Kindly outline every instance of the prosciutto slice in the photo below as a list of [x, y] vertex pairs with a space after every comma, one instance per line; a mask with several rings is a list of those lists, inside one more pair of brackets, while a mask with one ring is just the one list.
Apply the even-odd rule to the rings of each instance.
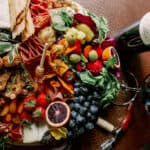
[[24, 63], [27, 64], [32, 64], [30, 63], [34, 62], [41, 57], [41, 56], [43, 52], [44, 46], [40, 41], [38, 37], [34, 36], [31, 37], [20, 45], [19, 48], [19, 52]]
[[41, 0], [31, 0], [30, 8], [32, 17], [33, 19], [33, 21], [36, 31], [38, 31], [43, 28], [49, 25], [50, 25], [50, 16], [48, 12], [48, 5], [47, 1]]

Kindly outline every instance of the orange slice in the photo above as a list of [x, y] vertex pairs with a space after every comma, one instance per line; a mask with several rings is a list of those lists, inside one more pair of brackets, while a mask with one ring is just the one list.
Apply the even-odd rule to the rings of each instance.
[[116, 68], [120, 68], [120, 61], [119, 56], [116, 50], [113, 46], [108, 46], [110, 47], [105, 48], [102, 53], [102, 59], [103, 61], [107, 61], [113, 57], [116, 57], [117, 59], [117, 63], [113, 66]]
[[69, 120], [70, 116], [70, 108], [65, 102], [59, 101], [55, 101], [51, 103], [50, 103], [46, 110], [46, 120], [49, 126], [56, 128], [64, 126]]

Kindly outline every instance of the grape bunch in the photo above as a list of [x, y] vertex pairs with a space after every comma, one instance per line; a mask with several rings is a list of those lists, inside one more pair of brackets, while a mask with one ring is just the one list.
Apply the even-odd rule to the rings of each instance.
[[98, 104], [98, 100], [100, 97], [100, 93], [99, 88], [96, 88], [92, 86], [81, 82], [82, 81], [76, 81], [78, 82], [74, 83], [74, 96], [72, 100], [71, 100], [69, 104], [71, 109], [71, 116], [70, 120], [68, 124], [68, 137], [70, 137], [74, 138], [79, 136], [83, 134], [85, 131], [90, 130], [94, 128], [94, 125], [97, 119], [98, 114], [100, 110], [100, 108]]

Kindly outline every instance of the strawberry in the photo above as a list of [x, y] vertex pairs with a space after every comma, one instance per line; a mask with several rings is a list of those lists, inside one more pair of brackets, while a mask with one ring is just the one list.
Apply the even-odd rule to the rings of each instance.
[[50, 97], [45, 94], [45, 93], [42, 92], [38, 95], [36, 103], [38, 107], [39, 106], [46, 108], [51, 100]]
[[99, 58], [101, 58], [102, 54], [102, 48], [99, 46], [96, 48], [95, 49], [97, 53]]
[[34, 95], [28, 95], [30, 96], [26, 96], [24, 100], [24, 109], [28, 111], [30, 111], [34, 110], [34, 109], [36, 106], [36, 99]]
[[99, 74], [103, 66], [102, 62], [99, 60], [94, 61], [96, 62], [88, 62], [86, 67], [92, 74], [96, 76], [97, 75]]
[[24, 111], [24, 113], [23, 111], [20, 117], [20, 118], [23, 124], [24, 123], [30, 124], [32, 122], [32, 118], [30, 114], [29, 113]]
[[33, 112], [32, 116], [35, 121], [41, 121], [39, 120], [45, 119], [45, 109], [44, 108], [39, 106], [39, 107], [36, 108]]
[[67, 70], [63, 76], [63, 78], [66, 82], [71, 83], [74, 81], [75, 81], [75, 73], [73, 71], [69, 70], [68, 71]]

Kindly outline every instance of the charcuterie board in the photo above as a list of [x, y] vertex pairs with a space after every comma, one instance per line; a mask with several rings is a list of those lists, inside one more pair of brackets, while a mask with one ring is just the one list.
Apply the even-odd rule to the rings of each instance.
[[96, 124], [102, 126], [111, 132], [115, 131], [115, 127], [98, 117], [106, 112], [108, 107], [111, 107], [117, 97], [120, 90], [120, 62], [118, 54], [115, 48], [116, 45], [115, 40], [107, 35], [109, 29], [107, 21], [103, 16], [99, 17], [93, 13], [70, 0], [22, 0], [18, 2], [17, 0], [3, 1], [4, 9], [4, 15], [0, 24], [0, 101], [0, 123], [1, 143], [7, 142], [16, 145], [30, 146], [40, 144], [48, 144], [57, 146], [62, 142], [68, 140], [73, 140], [95, 128]]

